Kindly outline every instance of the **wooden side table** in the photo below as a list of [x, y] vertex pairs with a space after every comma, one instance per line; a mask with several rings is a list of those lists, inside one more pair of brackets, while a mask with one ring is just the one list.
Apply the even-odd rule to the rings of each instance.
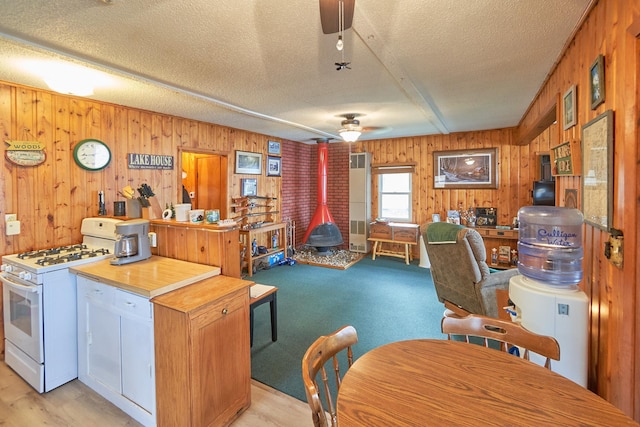
[[[405, 258], [405, 262], [408, 266], [413, 258], [410, 248], [411, 245], [416, 245], [416, 242], [402, 242], [394, 240], [387, 239], [373, 238], [368, 238], [369, 241], [373, 242], [372, 255], [372, 260], [376, 260], [376, 256], [389, 256], [401, 258]], [[404, 251], [397, 251], [390, 249], [383, 249], [382, 246], [383, 243], [398, 244], [402, 244], [404, 247]]]
[[[405, 262], [408, 266], [413, 257], [411, 247], [417, 245], [419, 226], [418, 224], [404, 223], [372, 223], [370, 226], [370, 236], [367, 240], [373, 242], [372, 255], [374, 261], [378, 255], [391, 256], [405, 259]], [[382, 247], [383, 243], [398, 245], [402, 245], [405, 250], [383, 249]]]

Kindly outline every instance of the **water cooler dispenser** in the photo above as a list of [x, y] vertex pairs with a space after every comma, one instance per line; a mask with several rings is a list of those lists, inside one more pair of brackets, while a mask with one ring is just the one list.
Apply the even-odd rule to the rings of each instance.
[[[551, 361], [551, 370], [572, 380], [583, 387], [587, 387], [588, 359], [588, 297], [577, 285], [582, 280], [582, 232], [583, 216], [579, 210], [559, 207], [537, 206], [522, 207], [518, 213], [519, 226], [518, 259], [518, 269], [521, 274], [510, 279], [509, 294], [510, 299], [515, 305], [517, 320], [528, 330], [539, 334], [553, 336], [560, 344], [560, 361]], [[543, 358], [537, 355], [532, 355], [531, 360], [543, 364]]]

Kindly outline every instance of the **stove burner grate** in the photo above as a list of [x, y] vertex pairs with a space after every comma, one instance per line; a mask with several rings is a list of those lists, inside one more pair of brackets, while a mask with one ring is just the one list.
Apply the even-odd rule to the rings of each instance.
[[[80, 260], [88, 258], [96, 257], [100, 255], [106, 255], [110, 253], [109, 249], [103, 248], [98, 249], [90, 250], [82, 250], [65, 254], [60, 254], [56, 257], [57, 256], [46, 256], [42, 255], [43, 257], [35, 261], [37, 265], [43, 266], [59, 264]], [[80, 245], [76, 245], [77, 249], [81, 247]], [[83, 248], [86, 249], [86, 245], [82, 245]]]
[[63, 246], [55, 248], [47, 249], [43, 250], [31, 251], [19, 254], [16, 256], [20, 259], [24, 259], [43, 258], [50, 257], [53, 255], [58, 255], [64, 253], [71, 253], [73, 252], [87, 250], [87, 245], [83, 244], [74, 244], [76, 245]]

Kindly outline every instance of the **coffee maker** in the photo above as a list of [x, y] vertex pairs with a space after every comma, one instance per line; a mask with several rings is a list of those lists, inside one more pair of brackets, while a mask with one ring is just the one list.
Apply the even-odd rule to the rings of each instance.
[[149, 237], [149, 221], [145, 219], [135, 219], [119, 222], [115, 226], [116, 239], [115, 246], [115, 253], [110, 262], [113, 265], [121, 265], [143, 260], [150, 258], [151, 256]]

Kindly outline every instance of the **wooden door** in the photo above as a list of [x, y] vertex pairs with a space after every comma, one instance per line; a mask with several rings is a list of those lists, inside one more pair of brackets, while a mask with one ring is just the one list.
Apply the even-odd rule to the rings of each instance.
[[210, 155], [196, 158], [196, 190], [195, 205], [200, 209], [219, 209], [222, 215], [226, 215], [227, 162], [226, 157], [217, 155]]

